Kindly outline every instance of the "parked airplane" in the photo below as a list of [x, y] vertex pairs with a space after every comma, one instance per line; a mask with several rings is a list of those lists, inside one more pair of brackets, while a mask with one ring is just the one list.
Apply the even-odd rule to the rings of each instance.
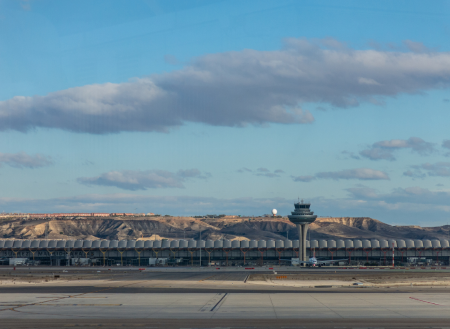
[[330, 264], [336, 262], [342, 261], [346, 261], [349, 259], [344, 259], [324, 260], [318, 260], [315, 256], [315, 249], [313, 255], [313, 256], [309, 258], [309, 261], [300, 261], [299, 258], [292, 258], [291, 260], [291, 264], [293, 265], [297, 265], [306, 264], [306, 266], [315, 267], [317, 266], [320, 267], [323, 265]]
[[309, 258], [309, 261], [299, 261], [299, 264], [305, 264], [308, 266], [314, 267], [316, 266], [320, 267], [323, 265], [324, 265], [340, 261], [346, 261], [349, 259], [345, 259], [327, 260], [320, 260], [316, 259], [313, 255], [313, 257]]

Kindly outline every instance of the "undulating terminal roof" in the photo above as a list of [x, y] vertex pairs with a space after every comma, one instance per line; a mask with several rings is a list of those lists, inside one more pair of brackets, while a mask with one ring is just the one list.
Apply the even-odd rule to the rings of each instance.
[[[253, 240], [249, 241], [227, 240], [203, 240], [199, 241], [195, 240], [17, 240], [9, 239], [7, 240], [0, 240], [0, 250], [17, 249], [64, 249], [68, 248], [81, 249], [151, 249], [159, 248], [164, 249], [196, 249], [200, 248], [213, 249], [221, 249], [225, 248], [234, 249], [259, 249], [263, 248], [272, 249], [284, 249], [299, 248], [299, 240]], [[450, 240], [444, 239], [426, 239], [420, 240], [398, 239], [330, 239], [328, 240], [317, 240], [307, 241], [307, 248], [326, 249], [351, 249], [355, 250], [362, 249], [389, 249], [393, 247], [396, 249], [450, 249]]]

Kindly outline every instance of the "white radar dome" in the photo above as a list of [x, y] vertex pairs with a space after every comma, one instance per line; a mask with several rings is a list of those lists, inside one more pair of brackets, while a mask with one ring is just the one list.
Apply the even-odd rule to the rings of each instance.
[[278, 210], [274, 209], [272, 211], [273, 216], [277, 215], [277, 211]]

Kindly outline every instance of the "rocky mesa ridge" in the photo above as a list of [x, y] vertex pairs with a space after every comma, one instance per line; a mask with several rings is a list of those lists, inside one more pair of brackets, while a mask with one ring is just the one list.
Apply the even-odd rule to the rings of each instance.
[[[128, 239], [198, 239], [202, 230], [202, 239], [228, 239], [233, 240], [270, 239], [298, 239], [298, 233], [296, 227], [285, 218], [272, 218], [262, 217], [253, 219], [229, 217], [217, 218], [167, 217], [110, 217], [112, 218], [91, 219], [35, 220], [26, 220], [10, 218], [0, 222], [0, 239], [109, 239], [113, 240]], [[393, 226], [368, 217], [319, 217], [310, 227], [308, 239], [355, 238], [369, 239], [374, 238], [439, 239], [448, 239], [450, 226], [431, 227], [409, 226]]]

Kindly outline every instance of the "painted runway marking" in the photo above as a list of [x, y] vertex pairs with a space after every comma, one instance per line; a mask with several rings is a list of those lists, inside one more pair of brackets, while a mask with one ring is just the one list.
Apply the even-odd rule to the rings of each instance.
[[217, 303], [210, 311], [214, 311], [216, 308], [228, 294], [229, 293], [225, 293], [224, 295]]
[[203, 312], [208, 311], [212, 311], [220, 302], [224, 297], [226, 294], [225, 294], [220, 293], [216, 294], [202, 307], [200, 311]]
[[431, 302], [426, 301], [412, 297], [408, 297], [411, 299], [422, 302], [434, 305], [438, 305], [441, 306], [443, 305]]

